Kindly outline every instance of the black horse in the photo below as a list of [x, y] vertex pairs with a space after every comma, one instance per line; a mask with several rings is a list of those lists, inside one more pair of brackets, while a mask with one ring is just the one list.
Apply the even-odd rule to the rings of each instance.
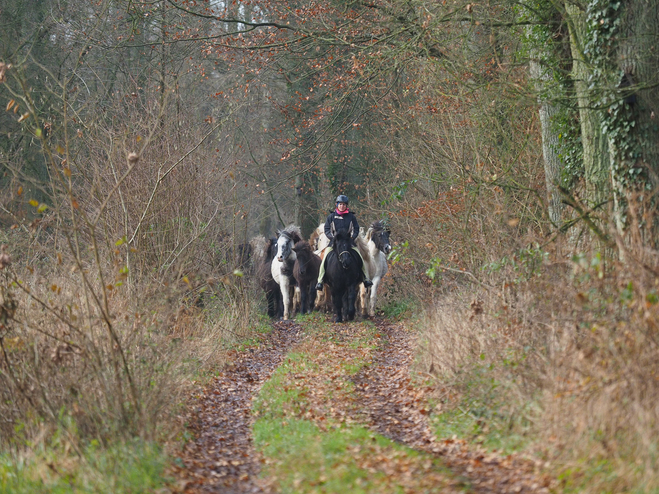
[[336, 232], [331, 244], [332, 250], [325, 261], [326, 270], [324, 278], [324, 282], [330, 287], [335, 315], [335, 322], [343, 322], [344, 316], [348, 320], [353, 320], [355, 315], [355, 303], [357, 292], [357, 285], [362, 282], [362, 261], [358, 253], [353, 250], [352, 227], [348, 230], [340, 230]]
[[313, 251], [308, 241], [298, 241], [293, 248], [296, 254], [296, 258], [293, 270], [294, 277], [300, 290], [300, 311], [302, 314], [313, 311], [316, 296], [316, 292], [315, 285], [317, 281], [321, 260]]
[[273, 260], [277, 253], [277, 238], [270, 238], [265, 241], [265, 245], [263, 249], [263, 256], [257, 266], [257, 276], [259, 284], [266, 294], [267, 304], [267, 313], [269, 317], [273, 317], [280, 318], [283, 314], [283, 302], [279, 284], [274, 281], [271, 272], [271, 265]]

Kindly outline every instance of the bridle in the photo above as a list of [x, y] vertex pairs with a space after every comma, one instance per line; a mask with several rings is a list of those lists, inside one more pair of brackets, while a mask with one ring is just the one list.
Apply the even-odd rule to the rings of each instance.
[[337, 254], [337, 257], [343, 269], [347, 269], [346, 263], [343, 262], [341, 257], [343, 254], [347, 254], [352, 261], [352, 257], [351, 254], [349, 250], [344, 250]]

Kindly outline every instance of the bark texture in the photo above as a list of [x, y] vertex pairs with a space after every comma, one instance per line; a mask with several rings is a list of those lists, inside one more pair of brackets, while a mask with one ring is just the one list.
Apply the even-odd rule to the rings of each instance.
[[602, 133], [602, 120], [591, 90], [588, 81], [591, 71], [583, 50], [586, 34], [586, 23], [585, 12], [578, 5], [568, 2], [565, 6], [568, 16], [571, 48], [573, 60], [573, 76], [578, 102], [582, 138], [584, 169], [587, 202], [590, 207], [596, 206], [611, 198], [611, 179], [608, 140]]
[[[539, 114], [541, 126], [542, 145], [544, 166], [548, 205], [548, 215], [552, 223], [556, 228], [560, 225], [563, 207], [558, 186], [560, 180], [562, 168], [562, 162], [559, 155], [559, 138], [552, 124], [553, 117], [559, 112], [557, 106], [541, 96], [539, 100]], [[548, 75], [537, 58], [531, 58], [530, 63], [530, 74], [535, 83], [536, 88], [541, 95], [548, 78]]]

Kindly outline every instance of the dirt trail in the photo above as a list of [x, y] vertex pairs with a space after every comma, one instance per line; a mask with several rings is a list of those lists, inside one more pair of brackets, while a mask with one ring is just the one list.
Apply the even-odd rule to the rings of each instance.
[[216, 492], [226, 494], [269, 493], [269, 487], [258, 479], [261, 459], [253, 447], [251, 430], [252, 420], [252, 398], [257, 394], [260, 387], [271, 375], [291, 347], [297, 342], [301, 326], [284, 321], [273, 324], [275, 329], [258, 348], [237, 353], [231, 364], [226, 366], [207, 389], [197, 405], [191, 429], [196, 439], [187, 444], [181, 455], [185, 467], [176, 472], [185, 494]]
[[[533, 462], [514, 457], [489, 454], [459, 440], [435, 440], [428, 423], [429, 411], [426, 396], [420, 388], [413, 386], [410, 367], [413, 361], [415, 345], [414, 333], [399, 325], [377, 320], [379, 344], [371, 364], [362, 368], [352, 379], [357, 395], [349, 407], [352, 419], [391, 439], [414, 449], [438, 456], [462, 480], [461, 484], [473, 493], [549, 493], [550, 479], [538, 475]], [[262, 459], [254, 449], [251, 435], [252, 417], [252, 399], [292, 347], [302, 340], [302, 326], [289, 322], [277, 322], [266, 340], [259, 348], [236, 353], [234, 362], [224, 369], [208, 388], [196, 407], [196, 416], [192, 426], [196, 439], [188, 444], [182, 454], [184, 466], [176, 472], [186, 494], [214, 492], [236, 494], [273, 492], [266, 480], [258, 478]], [[343, 326], [339, 334], [349, 330], [349, 326]]]
[[549, 493], [550, 479], [536, 475], [534, 462], [513, 457], [491, 454], [466, 445], [463, 441], [449, 439], [436, 442], [429, 426], [427, 403], [420, 395], [418, 388], [413, 387], [410, 370], [414, 355], [415, 341], [413, 332], [396, 325], [378, 320], [377, 325], [381, 335], [379, 347], [372, 365], [364, 367], [353, 379], [359, 395], [358, 400], [361, 420], [377, 432], [391, 439], [415, 449], [439, 455], [449, 468], [465, 479], [465, 484], [477, 493]]

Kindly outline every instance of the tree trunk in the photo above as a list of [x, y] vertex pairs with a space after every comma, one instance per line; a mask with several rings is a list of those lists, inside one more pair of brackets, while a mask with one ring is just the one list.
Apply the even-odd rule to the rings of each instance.
[[[559, 154], [559, 141], [558, 136], [552, 126], [553, 117], [558, 113], [558, 108], [540, 95], [539, 100], [540, 105], [539, 114], [541, 126], [542, 146], [548, 204], [548, 216], [555, 229], [560, 226], [563, 207], [558, 186], [561, 177], [562, 163]], [[532, 58], [530, 62], [530, 74], [535, 83], [536, 89], [541, 93], [548, 78], [548, 75], [538, 59]]]
[[589, 207], [596, 207], [611, 198], [611, 180], [608, 139], [602, 134], [602, 121], [598, 110], [595, 106], [588, 80], [591, 74], [588, 62], [583, 52], [586, 31], [585, 14], [575, 3], [567, 2], [566, 9], [569, 19], [570, 42], [573, 60], [573, 69], [572, 74], [578, 101], [583, 151], [584, 173], [586, 192], [586, 202]]
[[[613, 171], [613, 178], [617, 217], [619, 230], [627, 226], [628, 207], [634, 207], [639, 223], [646, 223], [639, 218], [656, 205], [649, 202], [648, 187], [655, 191], [659, 183], [659, 88], [656, 83], [659, 70], [659, 50], [657, 44], [659, 32], [659, 9], [656, 3], [645, 0], [635, 0], [624, 3], [618, 35], [619, 42], [616, 53], [616, 64], [621, 74], [614, 106], [615, 114], [612, 124], [615, 131], [610, 133], [609, 148]], [[647, 241], [654, 240], [655, 234], [647, 232]]]

